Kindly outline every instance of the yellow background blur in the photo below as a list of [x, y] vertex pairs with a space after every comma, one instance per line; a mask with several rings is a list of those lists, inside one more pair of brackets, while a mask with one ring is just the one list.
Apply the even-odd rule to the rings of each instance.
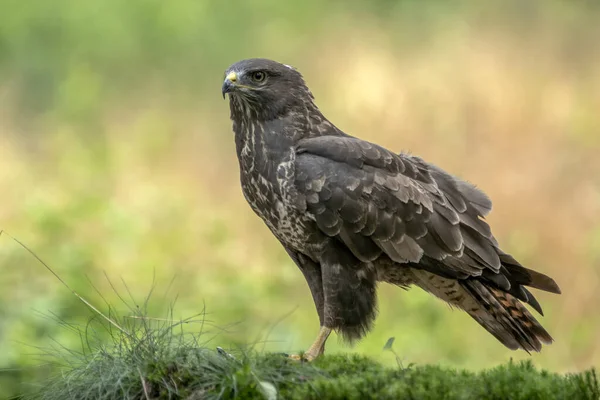
[[[344, 131], [395, 150], [410, 151], [480, 186], [495, 202], [489, 221], [502, 247], [527, 266], [552, 276], [563, 290], [562, 296], [536, 293], [547, 315], [540, 318], [556, 342], [531, 358], [536, 365], [556, 371], [577, 371], [600, 363], [600, 22], [600, 7], [589, 1], [346, 1], [105, 0], [98, 2], [32, 0], [25, 2], [0, 0], [0, 227], [27, 245], [87, 300], [103, 308], [102, 296], [122, 308], [105, 274], [123, 294], [128, 286], [135, 301], [142, 302], [155, 282], [150, 311], [158, 318], [175, 298], [175, 317], [187, 317], [206, 309], [213, 324], [229, 328], [209, 345], [263, 341], [268, 351], [296, 351], [308, 347], [318, 330], [318, 319], [304, 278], [260, 220], [250, 211], [241, 194], [228, 106], [219, 92], [225, 67], [245, 57], [267, 57], [296, 66], [304, 75], [325, 115]], [[56, 340], [72, 348], [80, 345], [76, 336], [46, 316], [53, 314], [69, 322], [85, 324], [92, 314], [24, 249], [4, 234], [0, 239], [0, 396], [16, 394], [18, 382], [36, 377], [39, 351]], [[374, 331], [351, 350], [332, 338], [327, 352], [350, 351], [371, 355], [389, 364], [396, 361], [381, 349], [389, 337], [396, 336], [395, 350], [405, 362], [432, 363], [475, 369], [530, 356], [506, 349], [468, 317], [415, 288], [409, 292], [382, 284], [379, 291], [380, 314]]]

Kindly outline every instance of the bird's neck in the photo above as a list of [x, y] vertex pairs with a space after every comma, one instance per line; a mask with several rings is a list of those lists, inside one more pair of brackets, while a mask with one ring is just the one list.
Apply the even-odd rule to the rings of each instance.
[[301, 107], [295, 107], [288, 110], [282, 115], [271, 119], [263, 119], [246, 104], [232, 100], [231, 105], [231, 113], [237, 153], [242, 171], [256, 171], [267, 174], [272, 166], [284, 161], [288, 158], [299, 140], [309, 137], [329, 135], [340, 135], [344, 134], [326, 119], [314, 103], [306, 103]]
[[247, 173], [257, 173], [264, 176], [270, 176], [273, 172], [273, 167], [285, 160], [293, 150], [296, 140], [297, 130], [293, 129], [286, 118], [262, 121], [251, 118], [242, 118], [233, 118], [233, 128], [235, 135], [235, 143], [241, 171]]

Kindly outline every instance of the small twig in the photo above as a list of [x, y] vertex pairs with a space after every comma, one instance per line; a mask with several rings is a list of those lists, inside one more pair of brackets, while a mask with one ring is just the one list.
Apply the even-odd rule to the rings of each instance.
[[393, 344], [395, 340], [395, 337], [390, 337], [387, 341], [383, 348], [383, 351], [389, 351], [393, 353], [391, 354], [394, 354], [397, 363], [400, 369], [403, 370], [411, 368], [413, 364], [411, 362], [406, 369], [404, 366], [402, 360], [400, 357], [393, 348]]
[[138, 366], [138, 371], [142, 385], [143, 390], [146, 400], [150, 400], [150, 397], [148, 391], [147, 384], [143, 376], [139, 367]]
[[51, 268], [36, 254], [29, 248], [17, 239], [13, 237], [4, 230], [0, 230], [0, 237], [3, 233], [12, 239], [28, 252], [36, 259], [49, 271], [70, 291], [81, 301], [87, 306], [99, 315], [103, 317], [105, 320], [118, 329], [123, 333], [129, 337], [132, 337], [125, 329], [120, 326], [114, 321], [105, 315], [99, 310], [84, 298], [76, 292]]
[[[263, 346], [262, 350], [264, 353], [266, 346], [266, 345], [269, 341], [268, 342], [268, 338], [272, 333], [277, 326], [287, 318], [293, 314], [298, 308], [298, 306], [296, 306], [288, 312], [284, 314], [275, 321], [271, 326], [264, 337], [266, 338], [263, 342], [262, 340]], [[257, 344], [261, 342], [257, 341], [256, 341]]]
[[[147, 321], [145, 320], [152, 321], [160, 321], [172, 323], [180, 322], [181, 321], [172, 319], [164, 318], [157, 318], [153, 317], [141, 316], [130, 315], [128, 316], [124, 316], [124, 318], [137, 319]], [[182, 322], [185, 323], [189, 323], [187, 322]]]

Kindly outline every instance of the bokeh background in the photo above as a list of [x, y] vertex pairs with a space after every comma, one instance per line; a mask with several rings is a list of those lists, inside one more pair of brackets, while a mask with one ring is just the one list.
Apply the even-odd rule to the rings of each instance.
[[[228, 330], [212, 340], [214, 346], [240, 342], [264, 342], [266, 350], [287, 351], [306, 349], [318, 330], [318, 321], [304, 278], [260, 220], [254, 216], [241, 195], [228, 106], [219, 91], [227, 65], [246, 57], [268, 57], [296, 66], [305, 76], [323, 112], [344, 131], [396, 150], [409, 150], [482, 187], [495, 202], [489, 220], [501, 245], [524, 264], [554, 277], [564, 291], [562, 296], [539, 293], [546, 315], [541, 320], [557, 341], [531, 358], [536, 365], [556, 371], [577, 371], [600, 364], [600, 5], [591, 1], [417, 1], [413, 0], [337, 1], [106, 0], [93, 2], [62, 0], [0, 0], [0, 227], [28, 246], [81, 295], [104, 310], [103, 296], [118, 308], [121, 304], [110, 283], [140, 303], [154, 286], [149, 308], [150, 316], [163, 317], [165, 308], [174, 302], [175, 318], [192, 316], [206, 307], [209, 321]], [[85, 326], [92, 313], [33, 257], [8, 236], [0, 236], [0, 396], [12, 396], [27, 387], [21, 384], [44, 374], [38, 354], [56, 341], [72, 349], [81, 345], [77, 336], [48, 316]], [[407, 292], [383, 284], [379, 290], [380, 313], [374, 332], [351, 349], [332, 338], [326, 350], [364, 353], [393, 364], [396, 358], [381, 349], [389, 337], [397, 338], [393, 348], [406, 363], [433, 363], [475, 369], [530, 356], [508, 351], [468, 317], [416, 289]]]

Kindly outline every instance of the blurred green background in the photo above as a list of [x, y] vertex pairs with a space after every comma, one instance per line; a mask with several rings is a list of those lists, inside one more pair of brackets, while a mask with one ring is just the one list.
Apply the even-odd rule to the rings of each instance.
[[[111, 0], [95, 1], [0, 0], [0, 227], [27, 245], [85, 298], [103, 308], [102, 296], [120, 306], [107, 276], [122, 294], [127, 285], [134, 299], [141, 302], [154, 284], [150, 315], [163, 318], [165, 308], [176, 299], [174, 317], [189, 317], [207, 308], [209, 321], [230, 328], [210, 345], [263, 341], [268, 351], [297, 351], [309, 346], [319, 327], [309, 291], [301, 274], [260, 220], [250, 211], [241, 194], [228, 105], [219, 94], [224, 70], [233, 62], [250, 57], [268, 57], [296, 66], [304, 75], [323, 112], [344, 131], [396, 150], [409, 150], [478, 185], [492, 197], [495, 206], [489, 220], [501, 245], [527, 266], [555, 277], [564, 295], [538, 294], [547, 316], [540, 319], [557, 341], [531, 357], [535, 364], [556, 371], [577, 371], [600, 363], [600, 23], [600, 3], [588, 1], [334, 1]], [[24, 249], [4, 234], [0, 239], [0, 396], [13, 396], [46, 372], [38, 355], [55, 340], [73, 349], [81, 345], [76, 335], [46, 316], [51, 315], [84, 326], [92, 313]], [[370, 355], [388, 363], [396, 363], [393, 355], [381, 351], [388, 337], [396, 336], [395, 350], [406, 362], [433, 363], [475, 369], [529, 356], [524, 352], [510, 352], [464, 314], [415, 289], [408, 292], [382, 284], [379, 291], [380, 313], [374, 332], [353, 348], [344, 347], [335, 337], [328, 343], [328, 352], [351, 351]]]

